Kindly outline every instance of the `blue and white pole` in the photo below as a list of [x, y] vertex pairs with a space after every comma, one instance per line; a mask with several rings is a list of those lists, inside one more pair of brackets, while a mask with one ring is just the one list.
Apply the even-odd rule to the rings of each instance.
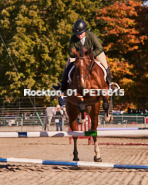
[[0, 162], [13, 163], [30, 163], [46, 165], [55, 165], [68, 166], [83, 167], [87, 167], [104, 168], [112, 168], [129, 169], [148, 169], [148, 166], [146, 165], [123, 164], [106, 163], [87, 162], [79, 161], [74, 161], [76, 162], [70, 161], [72, 162], [64, 161], [51, 161], [38, 159], [34, 159], [18, 158], [0, 158]]

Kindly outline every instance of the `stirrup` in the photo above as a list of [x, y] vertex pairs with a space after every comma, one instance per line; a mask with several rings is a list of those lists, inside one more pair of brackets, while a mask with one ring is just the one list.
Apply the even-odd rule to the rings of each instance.
[[[112, 81], [109, 85], [109, 89], [113, 90], [112, 91], [112, 93], [113, 93], [117, 92], [120, 88], [120, 87], [117, 83], [113, 82]], [[115, 87], [112, 86], [115, 85]]]
[[56, 86], [54, 85], [51, 86], [52, 89], [58, 91], [56, 90], [61, 90], [61, 85]]

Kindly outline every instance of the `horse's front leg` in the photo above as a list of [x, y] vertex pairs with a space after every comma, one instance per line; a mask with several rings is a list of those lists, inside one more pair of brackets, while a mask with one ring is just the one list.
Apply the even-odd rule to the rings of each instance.
[[77, 137], [73, 137], [74, 143], [74, 150], [73, 154], [74, 156], [73, 161], [79, 161], [77, 147]]
[[[79, 137], [73, 137], [74, 145], [74, 150], [73, 154], [74, 156], [73, 161], [79, 161], [77, 147], [77, 138]], [[76, 131], [76, 121], [75, 120], [73, 121], [69, 121], [70, 125], [72, 131]]]
[[[69, 119], [69, 125], [72, 131], [76, 131], [77, 130], [76, 127], [76, 119], [79, 114], [79, 112], [80, 112], [78, 108], [72, 104], [70, 102], [66, 101], [67, 108], [67, 112]], [[74, 150], [73, 154], [74, 156], [73, 160], [75, 161], [79, 161], [77, 147], [77, 138], [79, 137], [73, 137], [74, 145]]]
[[[73, 137], [74, 145], [74, 150], [73, 154], [74, 156], [73, 161], [79, 161], [77, 147], [77, 138], [79, 137]], [[70, 121], [70, 126], [72, 131], [76, 131], [76, 121], [74, 120], [75, 121]]]
[[103, 108], [105, 111], [105, 118], [104, 116], [105, 122], [109, 122], [113, 120], [113, 118], [110, 114], [109, 116], [109, 108], [108, 97], [105, 97], [104, 95], [103, 100]]

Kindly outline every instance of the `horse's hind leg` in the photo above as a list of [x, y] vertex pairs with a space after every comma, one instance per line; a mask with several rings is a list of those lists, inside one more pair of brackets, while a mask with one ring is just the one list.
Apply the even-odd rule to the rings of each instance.
[[109, 122], [113, 120], [113, 118], [110, 114], [109, 116], [109, 107], [108, 98], [104, 96], [103, 99], [103, 108], [105, 111], [105, 117], [104, 118], [106, 122]]

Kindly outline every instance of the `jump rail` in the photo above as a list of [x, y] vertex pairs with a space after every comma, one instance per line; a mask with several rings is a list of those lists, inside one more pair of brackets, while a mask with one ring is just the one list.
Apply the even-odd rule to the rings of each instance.
[[4, 162], [11, 163], [9, 162], [18, 163], [16, 162], [21, 163], [32, 163], [46, 165], [59, 165], [66, 166], [83, 167], [87, 167], [104, 168], [112, 168], [129, 169], [148, 169], [148, 166], [146, 165], [124, 164], [105, 163], [88, 162], [78, 161], [74, 162], [70, 161], [72, 162], [62, 161], [50, 161], [38, 159], [34, 159], [18, 158], [0, 158], [0, 162]]
[[118, 130], [96, 131], [67, 131], [69, 132], [64, 131], [60, 131], [42, 132], [0, 132], [0, 137], [3, 138], [8, 137], [12, 138], [19, 137], [73, 137], [96, 136], [100, 137], [109, 136], [115, 137], [128, 136], [143, 136], [148, 137], [148, 130], [144, 129], [145, 130], [140, 129], [142, 130]]
[[148, 129], [148, 128], [144, 128], [132, 127], [119, 127], [121, 128], [117, 127], [113, 127], [99, 128], [98, 126], [97, 131], [101, 131], [114, 130], [144, 130]]
[[136, 146], [134, 145], [141, 146], [148, 146], [148, 143], [98, 143], [98, 145], [121, 145], [125, 146], [123, 145], [128, 146], [129, 145], [130, 146], [131, 145]]

